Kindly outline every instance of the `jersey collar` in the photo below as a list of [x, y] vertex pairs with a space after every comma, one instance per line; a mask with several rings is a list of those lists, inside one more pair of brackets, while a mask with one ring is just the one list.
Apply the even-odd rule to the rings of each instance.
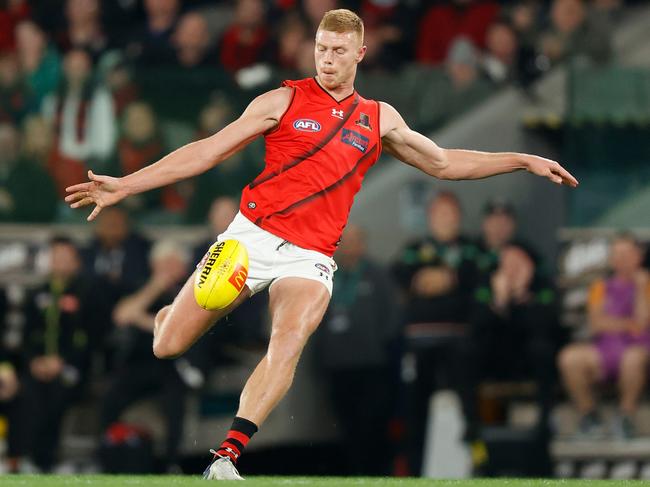
[[329, 101], [333, 101], [339, 105], [341, 105], [345, 102], [352, 98], [357, 94], [356, 89], [349, 95], [344, 98], [340, 100], [336, 100], [317, 80], [315, 75], [312, 80], [315, 90], [325, 96]]

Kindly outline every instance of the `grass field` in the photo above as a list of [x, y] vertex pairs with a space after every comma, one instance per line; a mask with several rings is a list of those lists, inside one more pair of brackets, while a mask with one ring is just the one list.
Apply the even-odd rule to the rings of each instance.
[[[552, 487], [582, 487], [635, 486], [648, 485], [647, 481], [605, 480], [557, 480], [535, 479], [484, 479], [450, 480], [380, 478], [328, 477], [251, 477], [246, 480], [245, 487], [278, 486], [350, 487], [376, 486], [381, 487], [417, 487], [421, 486], [446, 487], [531, 487], [539, 486]], [[206, 482], [198, 476], [135, 476], [87, 475], [77, 476], [27, 475], [5, 476], [0, 475], [0, 487], [58, 487], [79, 486], [102, 487], [133, 486], [156, 487], [179, 486], [177, 487], [205, 486]]]

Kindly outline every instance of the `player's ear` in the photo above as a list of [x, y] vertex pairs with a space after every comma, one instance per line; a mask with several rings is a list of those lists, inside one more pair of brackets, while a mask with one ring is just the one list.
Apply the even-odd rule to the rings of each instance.
[[367, 46], [363, 45], [365, 46], [362, 46], [358, 49], [356, 61], [357, 63], [361, 62], [364, 57], [367, 50]]

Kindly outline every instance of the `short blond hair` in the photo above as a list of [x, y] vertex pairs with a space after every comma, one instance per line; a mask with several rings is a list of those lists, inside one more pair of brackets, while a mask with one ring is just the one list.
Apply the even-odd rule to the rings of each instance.
[[355, 13], [347, 9], [337, 9], [333, 10], [330, 10], [325, 13], [318, 27], [319, 30], [325, 30], [339, 33], [354, 32], [359, 35], [361, 42], [363, 42], [364, 34], [364, 25], [362, 19]]

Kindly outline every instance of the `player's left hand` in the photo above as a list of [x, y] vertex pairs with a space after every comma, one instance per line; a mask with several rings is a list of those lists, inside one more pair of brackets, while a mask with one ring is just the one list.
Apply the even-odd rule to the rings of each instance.
[[558, 163], [556, 161], [533, 155], [524, 155], [524, 161], [529, 172], [547, 178], [557, 184], [564, 184], [573, 187], [577, 187], [579, 183], [576, 178], [572, 175]]

